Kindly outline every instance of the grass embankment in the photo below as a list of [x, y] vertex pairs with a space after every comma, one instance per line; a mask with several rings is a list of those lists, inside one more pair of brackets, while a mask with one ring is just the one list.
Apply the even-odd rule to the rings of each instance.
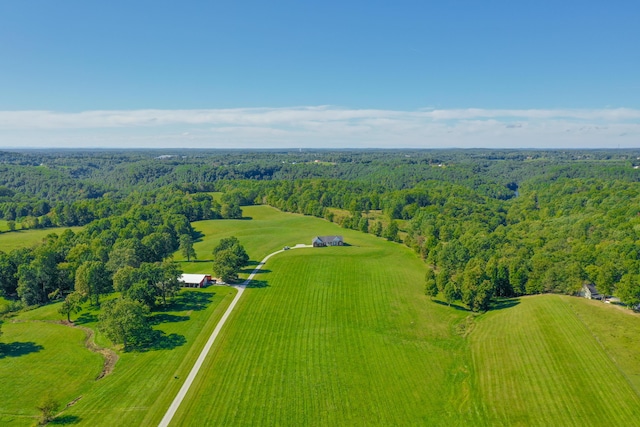
[[[268, 207], [245, 208], [245, 213], [255, 220], [197, 223], [196, 228], [202, 230], [210, 224], [217, 238], [232, 234], [238, 236], [254, 260], [287, 244], [310, 243], [312, 237], [319, 234], [342, 234], [351, 246], [336, 248], [312, 248], [298, 249], [280, 254], [267, 263], [262, 273], [256, 276], [256, 288], [248, 289], [207, 360], [202, 374], [196, 381], [176, 416], [176, 425], [377, 425], [438, 424], [472, 421], [468, 398], [469, 362], [464, 339], [451, 331], [467, 314], [429, 301], [423, 294], [424, 264], [407, 248], [367, 235], [343, 229], [320, 219], [280, 213]], [[198, 244], [203, 248], [215, 244], [206, 240]]]
[[[631, 425], [640, 417], [640, 398], [627, 378], [626, 370], [637, 375], [639, 353], [637, 347], [633, 350], [614, 334], [608, 334], [612, 325], [618, 324], [633, 325], [627, 334], [636, 338], [640, 335], [638, 319], [609, 307], [592, 307], [587, 300], [557, 295], [544, 295], [523, 298], [513, 307], [488, 313], [479, 319], [470, 338], [477, 384], [476, 402], [486, 424], [497, 425], [561, 425], [565, 426], [606, 425]], [[613, 356], [626, 354], [620, 367], [616, 366]]]
[[[44, 392], [49, 391], [63, 406], [77, 398], [81, 397], [74, 405], [63, 412], [60, 422], [84, 425], [154, 425], [176, 394], [212, 330], [235, 294], [235, 288], [211, 287], [203, 290], [185, 290], [167, 311], [153, 313], [154, 328], [163, 332], [163, 337], [153, 347], [140, 352], [120, 353], [114, 372], [96, 381], [103, 367], [103, 357], [91, 352], [84, 346], [85, 332], [76, 328], [42, 321], [62, 318], [57, 312], [58, 303], [20, 314], [14, 319], [25, 323], [4, 322], [2, 342], [23, 350], [14, 357], [0, 357], [0, 378], [4, 396], [0, 404], [0, 424], [33, 425], [37, 414], [36, 406]], [[96, 310], [88, 310], [72, 317], [82, 326], [96, 329]], [[106, 339], [99, 334], [96, 339], [99, 345], [107, 345]]]
[[26, 248], [31, 247], [39, 243], [48, 235], [54, 233], [60, 235], [64, 230], [69, 229], [73, 230], [75, 233], [82, 229], [82, 227], [60, 227], [56, 228], [35, 229], [27, 230], [18, 230], [10, 232], [6, 232], [0, 233], [0, 250], [6, 252], [20, 248]]

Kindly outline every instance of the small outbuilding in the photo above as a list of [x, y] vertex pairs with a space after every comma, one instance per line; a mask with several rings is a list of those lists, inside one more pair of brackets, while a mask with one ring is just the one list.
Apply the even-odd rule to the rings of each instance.
[[201, 274], [182, 274], [179, 281], [183, 287], [198, 288], [202, 288], [217, 281], [213, 280], [211, 275]]
[[580, 296], [585, 297], [583, 298], [590, 299], [601, 300], [604, 298], [603, 295], [599, 294], [595, 285], [593, 284], [584, 284], [580, 292]]
[[344, 241], [342, 236], [317, 236], [312, 239], [312, 246], [315, 247], [338, 246], [344, 246]]

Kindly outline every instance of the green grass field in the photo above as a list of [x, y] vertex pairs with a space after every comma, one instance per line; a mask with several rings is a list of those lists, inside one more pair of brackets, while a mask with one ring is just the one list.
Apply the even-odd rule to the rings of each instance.
[[451, 333], [454, 324], [463, 318], [464, 314], [430, 302], [421, 293], [425, 266], [405, 248], [361, 235], [345, 239], [355, 246], [340, 248], [299, 249], [282, 254], [264, 267], [270, 271], [256, 277], [261, 288], [249, 289], [205, 365], [205, 374], [197, 381], [177, 414], [176, 425], [396, 425], [419, 424], [428, 425], [465, 421], [469, 422], [468, 396], [458, 392], [468, 387], [469, 376], [465, 369], [466, 352], [463, 338]]
[[[25, 323], [6, 322], [1, 326], [4, 334], [0, 340], [14, 349], [15, 356], [0, 356], [0, 380], [4, 397], [0, 402], [0, 425], [34, 425], [37, 414], [36, 406], [42, 394], [48, 389], [63, 406], [82, 395], [80, 400], [61, 414], [60, 423], [97, 426], [132, 425], [152, 425], [157, 423], [175, 395], [214, 327], [235, 294], [235, 289], [226, 287], [210, 287], [206, 289], [184, 291], [169, 311], [153, 314], [158, 323], [154, 328], [164, 332], [164, 338], [157, 347], [141, 352], [120, 353], [113, 373], [99, 380], [95, 380], [103, 368], [103, 357], [84, 348], [85, 333], [81, 330], [62, 325], [42, 322], [62, 318], [57, 312], [58, 303], [20, 314], [15, 319]], [[96, 328], [95, 310], [86, 310], [74, 317], [78, 323], [91, 328]], [[106, 339], [98, 335], [96, 342], [106, 346]]]
[[12, 250], [20, 248], [31, 247], [40, 242], [48, 235], [52, 233], [60, 234], [61, 233], [68, 228], [75, 232], [79, 231], [82, 227], [61, 227], [57, 228], [36, 229], [28, 230], [16, 230], [18, 231], [0, 233], [0, 251], [8, 252]]
[[[283, 245], [302, 242], [317, 234], [343, 234], [352, 247], [296, 250], [278, 255], [265, 266], [265, 272], [256, 277], [259, 287], [248, 290], [207, 361], [204, 374], [196, 382], [174, 420], [174, 425], [469, 425], [630, 425], [640, 414], [640, 400], [632, 385], [638, 373], [640, 352], [629, 343], [640, 334], [637, 318], [612, 307], [594, 306], [587, 300], [549, 295], [524, 298], [480, 317], [430, 301], [422, 294], [424, 265], [406, 248], [311, 218], [283, 214], [266, 207], [251, 207], [244, 210], [254, 221], [199, 222], [195, 227], [211, 238], [198, 243], [198, 250], [206, 255], [221, 236], [238, 235], [254, 260]], [[603, 349], [600, 337], [580, 319], [579, 308], [600, 331], [607, 331], [609, 322], [617, 321], [627, 333], [622, 343], [614, 333]], [[587, 310], [605, 310], [608, 317], [592, 313]]]
[[[523, 298], [513, 307], [491, 312], [480, 318], [470, 336], [477, 386], [476, 401], [486, 423], [492, 425], [561, 425], [565, 426], [606, 425], [634, 425], [640, 416], [640, 396], [625, 370], [632, 369], [638, 375], [640, 353], [637, 347], [632, 351], [634, 362], [618, 366], [615, 361], [623, 346], [621, 340], [615, 339], [608, 340], [609, 348], [602, 345], [602, 334], [610, 330], [610, 321], [632, 325], [636, 343], [639, 331], [637, 317], [618, 311], [613, 307], [593, 307], [587, 300], [557, 295], [543, 295]], [[597, 325], [597, 331], [590, 329], [581, 318], [588, 318], [588, 324]]]
[[[234, 234], [240, 239], [254, 263], [286, 245], [308, 244], [315, 235], [342, 234], [349, 246], [333, 248], [304, 248], [284, 252], [269, 260], [236, 307], [174, 419], [173, 425], [576, 425], [633, 425], [640, 415], [640, 353], [636, 342], [640, 334], [640, 317], [606, 304], [558, 295], [545, 295], [502, 301], [500, 308], [480, 316], [423, 296], [425, 265], [410, 249], [315, 218], [283, 213], [266, 206], [243, 207], [244, 215], [253, 219], [204, 221], [192, 224], [203, 236], [195, 245], [200, 262], [180, 262], [186, 272], [211, 273], [211, 251], [220, 239]], [[58, 393], [63, 404], [81, 395], [79, 402], [64, 411], [62, 421], [79, 425], [158, 425], [213, 328], [236, 292], [230, 287], [213, 287], [184, 293], [192, 298], [159, 315], [157, 327], [167, 335], [167, 348], [121, 354], [113, 374], [95, 382], [95, 376], [101, 369], [101, 359], [84, 348], [79, 330], [41, 321], [61, 318], [55, 304], [20, 314], [17, 319], [26, 323], [4, 323], [1, 343], [28, 342], [18, 357], [0, 357], [0, 377], [4, 398], [0, 403], [0, 424], [31, 425], [36, 414], [34, 399], [46, 387], [56, 390], [59, 378], [67, 383]], [[80, 317], [85, 326], [95, 327], [95, 311], [88, 310]], [[70, 365], [60, 354], [72, 353]], [[105, 346], [107, 341], [98, 334], [96, 341]], [[78, 375], [56, 375], [65, 369]]]

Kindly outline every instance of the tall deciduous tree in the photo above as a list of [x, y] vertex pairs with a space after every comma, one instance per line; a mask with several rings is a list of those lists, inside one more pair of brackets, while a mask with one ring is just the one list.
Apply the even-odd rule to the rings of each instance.
[[75, 282], [75, 290], [81, 295], [91, 300], [95, 297], [95, 305], [99, 305], [99, 301], [100, 295], [105, 293], [109, 290], [111, 283], [109, 275], [104, 263], [97, 261], [87, 261], [80, 265], [76, 271]]
[[431, 297], [432, 300], [439, 292], [434, 272], [430, 267], [425, 274], [425, 294]]
[[149, 309], [141, 303], [127, 298], [119, 298], [114, 300], [111, 300], [104, 304], [99, 319], [100, 323], [98, 328], [115, 344], [123, 344], [125, 351], [130, 349], [131, 345], [139, 345], [148, 342], [152, 337], [152, 329], [148, 321]]
[[59, 309], [59, 313], [67, 316], [67, 321], [71, 322], [70, 317], [71, 313], [77, 313], [81, 311], [82, 296], [77, 292], [72, 292], [66, 297]]
[[187, 258], [187, 261], [190, 262], [191, 258], [197, 259], [197, 255], [194, 249], [193, 244], [193, 240], [190, 234], [182, 234], [180, 237], [180, 250], [182, 255]]
[[235, 236], [231, 236], [231, 237], [223, 239], [220, 242], [213, 250], [214, 259], [213, 266], [213, 270], [216, 275], [226, 282], [237, 278], [237, 274], [243, 266], [247, 265], [249, 258], [244, 248]]

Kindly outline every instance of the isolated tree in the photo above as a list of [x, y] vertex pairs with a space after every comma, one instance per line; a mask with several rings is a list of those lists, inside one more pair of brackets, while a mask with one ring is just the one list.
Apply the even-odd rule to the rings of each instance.
[[152, 329], [148, 321], [149, 309], [141, 303], [127, 298], [118, 298], [105, 303], [99, 316], [99, 329], [115, 344], [123, 344], [125, 351], [129, 350], [131, 345], [138, 345], [148, 342], [152, 337]]
[[39, 425], [44, 425], [50, 422], [54, 417], [60, 406], [59, 402], [52, 397], [50, 393], [47, 393], [42, 399], [36, 408], [37, 408], [40, 413]]
[[197, 259], [197, 255], [194, 249], [193, 244], [193, 240], [190, 234], [181, 234], [180, 237], [180, 250], [183, 256], [186, 257], [189, 263], [192, 257], [194, 260]]
[[66, 297], [59, 309], [59, 313], [67, 316], [67, 321], [71, 322], [70, 317], [71, 313], [77, 313], [81, 311], [81, 304], [83, 299], [82, 295], [77, 292], [72, 292]]
[[435, 275], [432, 269], [429, 268], [426, 273], [425, 278], [425, 294], [431, 297], [431, 300], [438, 295], [439, 290], [435, 279]]
[[235, 236], [222, 239], [213, 251], [214, 258], [213, 267], [214, 273], [224, 281], [230, 281], [236, 279], [237, 275], [241, 268], [248, 264], [249, 257], [244, 248]]
[[236, 279], [240, 268], [240, 263], [237, 255], [230, 249], [226, 249], [216, 253], [213, 263], [213, 272], [224, 281], [228, 282]]
[[7, 224], [9, 231], [15, 231], [16, 229], [16, 222], [13, 220], [9, 220], [7, 223]]

